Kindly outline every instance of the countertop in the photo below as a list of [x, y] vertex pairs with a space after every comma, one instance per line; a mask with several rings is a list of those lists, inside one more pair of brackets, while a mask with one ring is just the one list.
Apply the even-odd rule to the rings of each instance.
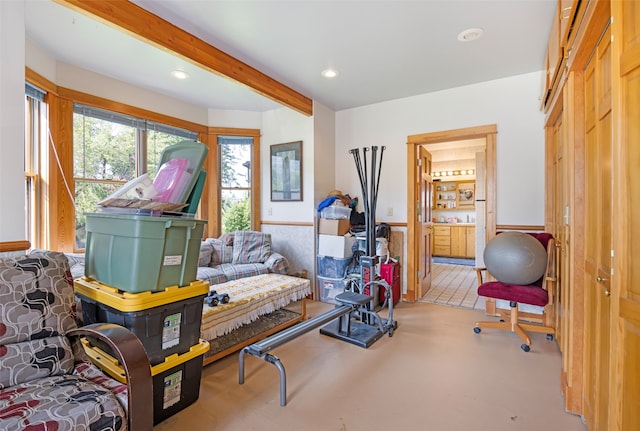
[[437, 222], [436, 222], [435, 221], [434, 225], [438, 225], [457, 226], [475, 226], [475, 223], [458, 222], [456, 223]]

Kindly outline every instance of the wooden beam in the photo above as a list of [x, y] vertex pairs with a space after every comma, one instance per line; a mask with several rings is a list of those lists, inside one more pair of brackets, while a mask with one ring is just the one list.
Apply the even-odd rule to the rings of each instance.
[[308, 116], [313, 114], [312, 100], [261, 72], [165, 20], [126, 0], [53, 0], [57, 3], [98, 19], [110, 26], [126, 32], [161, 49], [168, 51], [194, 64], [221, 76], [232, 80], [249, 88], [257, 93]]

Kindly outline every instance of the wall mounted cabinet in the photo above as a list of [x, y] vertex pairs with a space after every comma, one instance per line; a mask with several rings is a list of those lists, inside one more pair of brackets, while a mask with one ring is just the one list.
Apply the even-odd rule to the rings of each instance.
[[449, 210], [475, 210], [475, 181], [449, 181], [447, 182], [438, 182], [434, 184], [435, 190], [433, 200], [433, 209], [438, 210], [444, 209]]

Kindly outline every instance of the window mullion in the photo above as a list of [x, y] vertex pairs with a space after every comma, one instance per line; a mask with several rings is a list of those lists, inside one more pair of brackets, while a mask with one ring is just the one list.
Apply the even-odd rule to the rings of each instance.
[[136, 135], [136, 170], [137, 176], [141, 175], [147, 171], [147, 144], [148, 134], [146, 129], [137, 128]]

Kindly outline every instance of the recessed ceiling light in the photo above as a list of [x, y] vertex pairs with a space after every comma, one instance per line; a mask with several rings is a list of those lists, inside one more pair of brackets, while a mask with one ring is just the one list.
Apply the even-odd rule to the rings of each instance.
[[471, 28], [466, 30], [465, 30], [458, 34], [457, 39], [462, 42], [470, 42], [478, 39], [483, 35], [484, 31], [483, 29], [479, 28]]
[[172, 76], [178, 79], [182, 79], [181, 80], [185, 79], [189, 77], [189, 75], [187, 72], [180, 70], [173, 70], [171, 73]]
[[337, 76], [338, 74], [338, 72], [332, 69], [326, 69], [321, 72], [321, 75], [327, 78], [333, 78]]

